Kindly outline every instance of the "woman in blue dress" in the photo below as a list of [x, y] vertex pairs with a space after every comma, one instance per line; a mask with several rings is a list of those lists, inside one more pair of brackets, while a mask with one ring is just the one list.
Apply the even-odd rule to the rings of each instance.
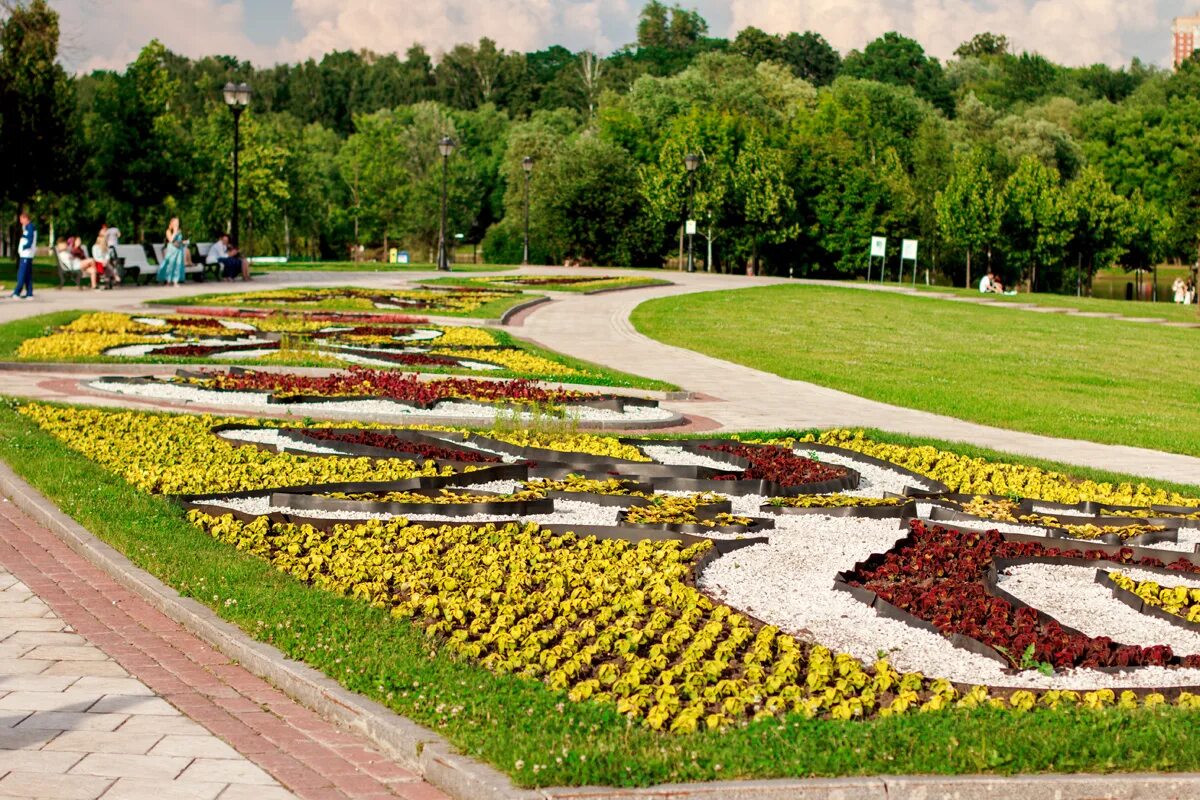
[[163, 261], [159, 266], [157, 277], [159, 282], [172, 286], [178, 286], [185, 278], [185, 265], [184, 240], [178, 217], [172, 217], [165, 236], [166, 244]]

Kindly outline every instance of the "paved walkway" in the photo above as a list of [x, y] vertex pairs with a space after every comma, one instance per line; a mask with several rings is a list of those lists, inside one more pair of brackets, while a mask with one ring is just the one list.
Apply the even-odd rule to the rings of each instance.
[[671, 402], [670, 407], [683, 413], [704, 415], [729, 430], [829, 427], [871, 427], [908, 434], [964, 442], [1008, 452], [1113, 471], [1187, 483], [1200, 483], [1200, 459], [1141, 448], [1100, 444], [1015, 432], [881, 403], [806, 382], [792, 380], [655, 341], [635, 331], [628, 317], [636, 306], [652, 298], [751, 285], [750, 280], [710, 275], [670, 276], [683, 281], [674, 286], [589, 296], [565, 296], [553, 303], [535, 307], [512, 332], [557, 351], [647, 377], [672, 382], [707, 398], [697, 402]]
[[387, 759], [358, 737], [337, 729], [209, 647], [86, 561], [4, 499], [0, 504], [0, 797], [125, 800], [274, 800], [278, 798], [398, 798], [436, 800], [446, 796]]

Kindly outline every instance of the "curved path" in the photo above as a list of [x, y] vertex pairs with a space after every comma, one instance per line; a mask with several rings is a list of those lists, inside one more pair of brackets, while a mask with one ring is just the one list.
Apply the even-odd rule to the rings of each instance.
[[[729, 430], [829, 427], [872, 427], [900, 433], [965, 442], [997, 450], [1111, 471], [1200, 485], [1200, 458], [1132, 447], [1057, 438], [1002, 429], [874, 401], [802, 381], [792, 380], [658, 342], [635, 331], [629, 319], [632, 309], [649, 299], [680, 294], [786, 283], [804, 283], [907, 293], [903, 287], [722, 275], [667, 272], [662, 275], [675, 285], [593, 295], [558, 293], [552, 303], [542, 304], [519, 316], [519, 326], [509, 332], [557, 351], [625, 371], [673, 383], [700, 395], [697, 400], [665, 402], [666, 406], [692, 416], [704, 417]], [[0, 323], [52, 311], [73, 309], [166, 312], [170, 307], [144, 307], [141, 301], [162, 297], [318, 285], [352, 285], [370, 287], [396, 287], [408, 281], [439, 276], [434, 272], [273, 272], [250, 283], [190, 284], [179, 288], [149, 287], [109, 291], [39, 290], [34, 301], [0, 300]], [[577, 269], [525, 268], [516, 273], [563, 274], [579, 275]], [[943, 299], [935, 293], [919, 293], [920, 298]], [[606, 268], [605, 273], [632, 272]]]
[[704, 396], [702, 400], [667, 404], [683, 413], [704, 415], [730, 430], [830, 427], [871, 427], [901, 433], [970, 443], [992, 449], [1112, 471], [1186, 483], [1200, 483], [1200, 459], [1141, 448], [1069, 440], [1002, 429], [882, 403], [802, 381], [792, 380], [662, 343], [636, 332], [629, 319], [634, 307], [652, 298], [783, 282], [776, 280], [707, 275], [674, 275], [669, 277], [680, 282], [674, 286], [588, 296], [568, 296], [531, 310], [515, 333], [561, 352], [635, 374], [671, 382]]

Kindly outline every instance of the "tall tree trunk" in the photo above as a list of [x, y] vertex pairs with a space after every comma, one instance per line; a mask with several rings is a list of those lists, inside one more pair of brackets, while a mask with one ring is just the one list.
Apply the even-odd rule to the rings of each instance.
[[683, 255], [684, 249], [684, 227], [682, 224], [679, 229], [679, 236], [677, 269], [682, 270], [684, 267]]
[[971, 252], [968, 248], [966, 255], [966, 288], [970, 289], [972, 284], [971, 271]]
[[283, 217], [285, 242], [285, 257], [290, 259], [290, 249], [291, 245], [289, 220], [286, 212]]

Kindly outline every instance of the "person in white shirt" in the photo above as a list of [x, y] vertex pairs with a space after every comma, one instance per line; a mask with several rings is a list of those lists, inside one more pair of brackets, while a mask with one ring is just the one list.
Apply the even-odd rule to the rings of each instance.
[[979, 283], [979, 289], [980, 293], [990, 293], [994, 292], [993, 275], [991, 271], [988, 271], [981, 279]]
[[23, 212], [18, 216], [21, 228], [21, 236], [18, 248], [18, 259], [17, 284], [12, 296], [15, 299], [32, 299], [33, 295], [32, 279], [33, 275], [33, 260], [36, 254], [37, 228], [28, 213]]
[[244, 280], [250, 280], [247, 260], [240, 257], [238, 249], [230, 246], [228, 234], [221, 234], [217, 241], [210, 246], [205, 258], [205, 264], [210, 265], [219, 265], [221, 269], [221, 281], [232, 281], [240, 273]]

